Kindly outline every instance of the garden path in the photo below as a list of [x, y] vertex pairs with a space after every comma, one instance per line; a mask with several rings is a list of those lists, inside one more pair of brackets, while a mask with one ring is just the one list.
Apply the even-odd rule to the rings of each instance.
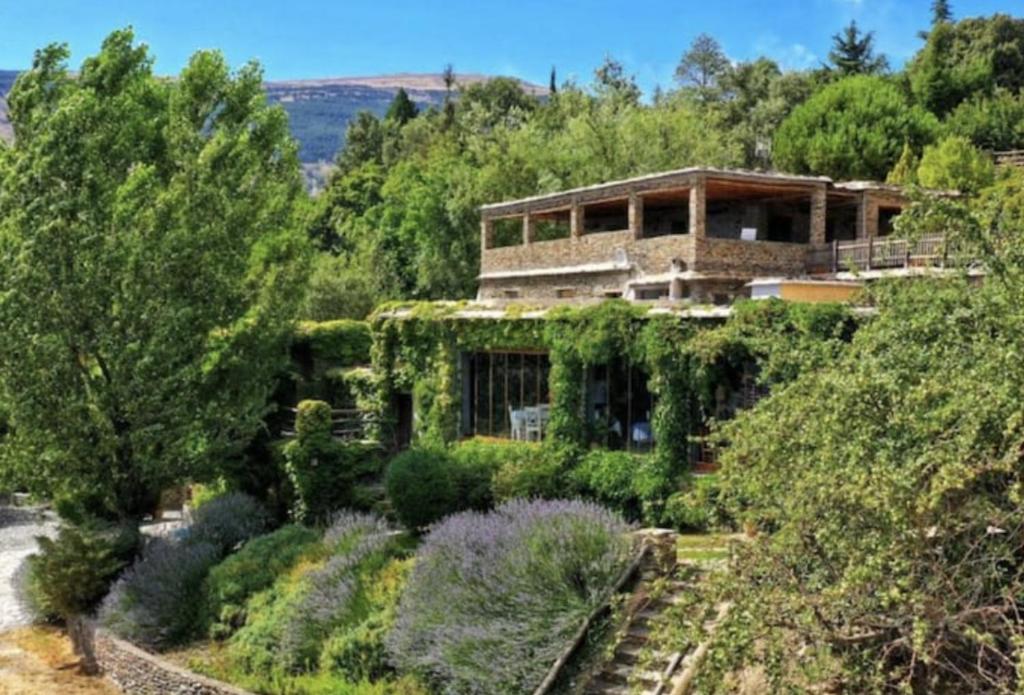
[[56, 520], [52, 514], [39, 508], [2, 506], [0, 510], [0, 632], [30, 622], [16, 599], [14, 589], [13, 579], [16, 571], [27, 556], [37, 549], [36, 537], [42, 535], [53, 535], [56, 531]]

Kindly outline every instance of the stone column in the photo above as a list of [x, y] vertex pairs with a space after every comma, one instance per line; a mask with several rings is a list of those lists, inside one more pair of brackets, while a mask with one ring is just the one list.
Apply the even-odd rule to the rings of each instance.
[[573, 241], [577, 241], [583, 236], [584, 222], [584, 209], [579, 203], [573, 202], [570, 212], [570, 235]]
[[809, 239], [810, 243], [820, 245], [826, 243], [826, 213], [827, 203], [825, 185], [817, 186], [811, 193], [810, 218], [810, 230]]
[[536, 232], [536, 221], [530, 213], [526, 213], [523, 217], [523, 245], [529, 245], [535, 240]]
[[689, 191], [689, 233], [695, 238], [704, 238], [706, 234], [706, 178], [703, 176], [699, 176], [695, 180]]
[[629, 227], [635, 240], [643, 238], [644, 213], [643, 200], [639, 195], [634, 192], [629, 195], [628, 217], [629, 221]]
[[493, 247], [494, 229], [493, 220], [486, 218], [481, 218], [481, 250], [486, 250]]

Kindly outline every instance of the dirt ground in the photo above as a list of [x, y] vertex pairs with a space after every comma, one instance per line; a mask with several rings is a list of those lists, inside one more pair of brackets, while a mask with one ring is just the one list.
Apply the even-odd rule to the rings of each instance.
[[103, 678], [81, 676], [78, 671], [78, 661], [71, 650], [69, 640], [56, 628], [30, 627], [20, 627], [0, 633], [0, 695], [118, 695], [120, 691]]

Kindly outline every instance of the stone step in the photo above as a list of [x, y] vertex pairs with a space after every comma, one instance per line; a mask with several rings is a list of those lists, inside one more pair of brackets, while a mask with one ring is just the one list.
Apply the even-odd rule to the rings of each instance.
[[635, 669], [633, 665], [625, 664], [617, 664], [613, 662], [601, 674], [601, 678], [613, 683], [618, 683], [626, 685], [639, 685], [653, 687], [657, 685], [661, 680], [661, 674], [656, 671]]

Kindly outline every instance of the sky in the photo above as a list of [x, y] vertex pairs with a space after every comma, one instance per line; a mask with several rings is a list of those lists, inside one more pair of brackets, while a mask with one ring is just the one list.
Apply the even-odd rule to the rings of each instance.
[[[401, 72], [438, 72], [450, 62], [457, 72], [512, 75], [546, 86], [553, 65], [560, 81], [570, 77], [587, 84], [606, 54], [619, 59], [648, 93], [656, 85], [669, 86], [681, 54], [696, 35], [703, 32], [715, 36], [731, 59], [739, 61], [766, 55], [788, 68], [808, 68], [826, 60], [831, 36], [853, 18], [863, 29], [875, 31], [877, 46], [897, 68], [921, 46], [917, 33], [929, 25], [931, 0], [519, 0], [512, 2], [477, 0], [339, 0], [315, 2], [308, 0], [0, 0], [0, 69], [28, 68], [35, 49], [51, 42], [68, 42], [74, 65], [97, 50], [104, 36], [115, 27], [134, 26], [137, 39], [151, 46], [158, 74], [176, 74], [196, 49], [219, 48], [234, 66], [255, 58], [262, 63], [268, 80], [371, 75]], [[951, 0], [955, 17], [986, 15], [998, 12], [1024, 15], [1024, 0]]]

